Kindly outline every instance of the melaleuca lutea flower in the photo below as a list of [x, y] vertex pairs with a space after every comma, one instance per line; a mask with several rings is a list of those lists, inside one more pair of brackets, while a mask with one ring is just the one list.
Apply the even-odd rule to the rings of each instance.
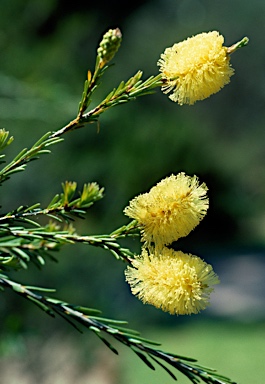
[[130, 201], [129, 205], [125, 208], [124, 213], [131, 218], [136, 219], [142, 231], [142, 239], [149, 248], [153, 244], [158, 249], [175, 241], [182, 237], [187, 236], [199, 223], [206, 213], [209, 205], [207, 194], [207, 188], [205, 183], [200, 184], [196, 176], [191, 177], [182, 173], [165, 178], [161, 181], [147, 193], [141, 194]]
[[209, 303], [209, 297], [214, 285], [219, 283], [218, 278], [211, 266], [198, 257], [190, 254], [186, 254], [180, 251], [175, 251], [165, 247], [158, 253], [150, 253], [145, 249], [143, 249], [141, 255], [132, 260], [131, 266], [128, 266], [125, 272], [126, 279], [130, 286], [132, 293], [140, 299], [143, 303], [152, 305], [174, 315], [186, 315], [195, 314], [206, 308]]
[[175, 44], [165, 50], [158, 62], [164, 83], [161, 90], [166, 93], [170, 93], [169, 99], [182, 105], [187, 104], [193, 105], [197, 100], [202, 100], [217, 92], [230, 82], [230, 77], [235, 73], [230, 64], [230, 52], [227, 47], [223, 46], [224, 40], [223, 36], [216, 31], [205, 33], [201, 33], [186, 40]]

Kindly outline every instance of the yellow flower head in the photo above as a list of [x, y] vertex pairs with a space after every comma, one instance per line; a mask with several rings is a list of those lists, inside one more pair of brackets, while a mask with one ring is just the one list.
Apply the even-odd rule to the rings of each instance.
[[161, 89], [166, 93], [172, 92], [169, 98], [180, 105], [185, 104], [193, 104], [198, 100], [202, 100], [217, 92], [230, 81], [230, 77], [233, 75], [234, 71], [229, 62], [230, 58], [226, 47], [223, 47], [224, 37], [216, 31], [205, 33], [201, 33], [182, 42], [174, 44], [172, 47], [166, 49], [158, 62], [165, 84]]
[[218, 277], [214, 272], [211, 266], [198, 257], [193, 255], [183, 253], [180, 251], [164, 248], [162, 252], [158, 255], [150, 254], [150, 256], [144, 248], [141, 255], [132, 261], [132, 266], [128, 267], [125, 272], [126, 280], [130, 285], [132, 293], [138, 297], [144, 303], [150, 304], [172, 314], [183, 315], [188, 314], [197, 313], [206, 308], [209, 303], [209, 295], [213, 290], [212, 286], [219, 283]]
[[180, 172], [178, 175], [172, 175], [162, 180], [148, 192], [135, 197], [125, 209], [124, 212], [127, 216], [137, 220], [142, 229], [142, 239], [149, 247], [153, 242], [158, 249], [165, 245], [169, 244], [188, 234], [198, 225], [200, 221], [205, 215], [209, 206], [209, 202], [206, 194], [207, 190], [205, 183], [200, 185], [196, 176], [190, 177]]

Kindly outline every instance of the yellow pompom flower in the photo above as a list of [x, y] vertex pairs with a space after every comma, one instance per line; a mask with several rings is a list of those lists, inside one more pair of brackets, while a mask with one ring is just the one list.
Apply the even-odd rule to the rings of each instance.
[[150, 254], [144, 249], [141, 255], [132, 261], [132, 266], [127, 267], [125, 271], [126, 280], [130, 285], [132, 293], [140, 299], [144, 304], [150, 304], [167, 312], [178, 315], [195, 314], [206, 308], [209, 303], [209, 298], [210, 294], [213, 290], [212, 286], [219, 283], [218, 277], [213, 270], [212, 267], [197, 256], [166, 248], [164, 248], [160, 254]]
[[173, 46], [165, 50], [158, 62], [164, 83], [162, 90], [166, 93], [172, 92], [169, 98], [175, 102], [178, 102], [180, 105], [187, 104], [193, 105], [197, 100], [202, 100], [217, 92], [223, 87], [230, 82], [230, 77], [233, 75], [234, 71], [230, 64], [230, 58], [228, 48], [223, 46], [224, 40], [223, 36], [216, 31], [205, 33], [201, 33], [182, 42], [174, 44]]
[[168, 245], [182, 237], [187, 235], [198, 225], [200, 221], [206, 214], [209, 204], [207, 196], [207, 188], [205, 183], [200, 184], [196, 176], [191, 177], [182, 173], [165, 178], [161, 181], [148, 192], [140, 195], [131, 200], [129, 204], [123, 212], [128, 216], [137, 220], [142, 230], [142, 239], [148, 247], [154, 243], [158, 250], [165, 245]]

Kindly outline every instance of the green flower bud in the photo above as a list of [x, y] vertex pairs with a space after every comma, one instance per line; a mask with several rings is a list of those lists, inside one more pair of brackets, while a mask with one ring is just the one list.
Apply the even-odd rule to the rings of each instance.
[[121, 30], [118, 28], [114, 29], [111, 29], [107, 32], [104, 35], [97, 51], [98, 56], [100, 59], [100, 66], [102, 67], [112, 59], [118, 50], [120, 46], [122, 38]]

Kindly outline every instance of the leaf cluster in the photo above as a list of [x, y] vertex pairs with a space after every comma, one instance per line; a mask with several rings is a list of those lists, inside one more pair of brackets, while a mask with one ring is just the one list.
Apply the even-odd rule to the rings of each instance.
[[163, 351], [158, 348], [159, 343], [140, 337], [139, 332], [124, 327], [128, 322], [99, 317], [100, 311], [93, 309], [70, 304], [66, 302], [41, 295], [35, 291], [51, 291], [46, 289], [37, 287], [24, 286], [8, 279], [4, 276], [0, 275], [0, 287], [5, 288], [9, 288], [19, 295], [31, 301], [38, 306], [49, 315], [53, 317], [57, 315], [61, 317], [72, 325], [76, 329], [81, 332], [80, 325], [90, 330], [114, 353], [118, 355], [118, 351], [108, 339], [109, 337], [118, 342], [130, 348], [150, 369], [155, 370], [154, 362], [161, 367], [176, 381], [177, 378], [171, 369], [174, 368], [182, 373], [194, 384], [202, 382], [210, 384], [236, 384], [228, 378], [218, 374], [215, 370], [198, 365], [196, 359], [191, 358]]

